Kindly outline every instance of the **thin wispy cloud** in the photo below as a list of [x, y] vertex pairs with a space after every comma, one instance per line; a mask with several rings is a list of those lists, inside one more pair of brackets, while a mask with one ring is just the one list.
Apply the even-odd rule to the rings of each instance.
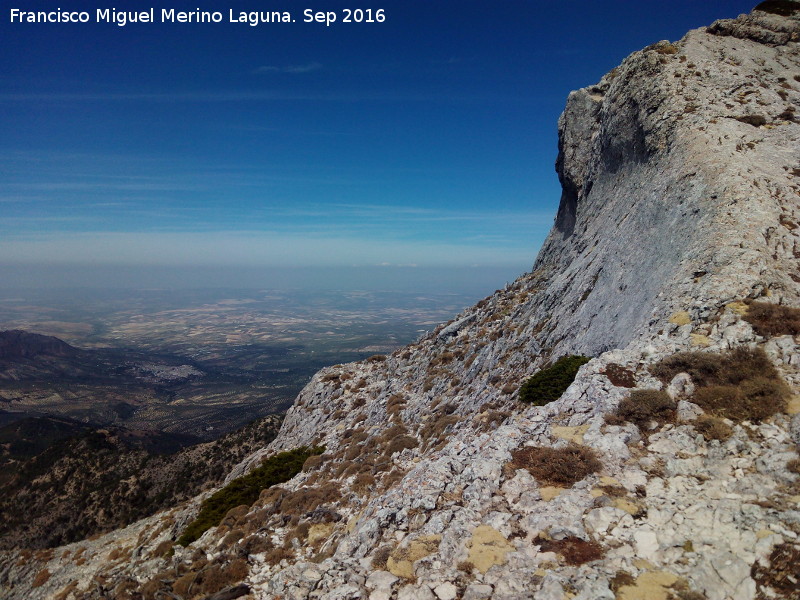
[[278, 67], [280, 66], [267, 65], [261, 66], [253, 70], [252, 74], [288, 73], [286, 74], [302, 74], [317, 71], [322, 69], [323, 65], [317, 62], [312, 62], [301, 65], [293, 65]]
[[26, 240], [0, 240], [0, 252], [7, 264], [43, 263], [48, 264], [91, 263], [99, 264], [194, 265], [286, 266], [299, 265], [313, 266], [340, 265], [412, 264], [425, 266], [471, 264], [512, 264], [528, 258], [526, 248], [476, 246], [455, 242], [387, 240], [344, 238], [321, 234], [317, 235], [255, 232], [248, 234], [241, 232], [160, 232], [140, 233], [89, 232], [80, 234], [55, 233]]

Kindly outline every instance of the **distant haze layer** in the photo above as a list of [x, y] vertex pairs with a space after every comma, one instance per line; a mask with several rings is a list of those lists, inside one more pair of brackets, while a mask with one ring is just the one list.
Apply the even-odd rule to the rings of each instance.
[[407, 267], [395, 266], [357, 267], [304, 267], [292, 268], [270, 267], [198, 266], [175, 267], [171, 266], [101, 266], [84, 264], [58, 265], [0, 265], [0, 292], [24, 288], [97, 288], [139, 289], [146, 288], [181, 289], [200, 288], [333, 289], [402, 291], [452, 293], [477, 298], [485, 296], [526, 270], [526, 264], [504, 265], [473, 267]]

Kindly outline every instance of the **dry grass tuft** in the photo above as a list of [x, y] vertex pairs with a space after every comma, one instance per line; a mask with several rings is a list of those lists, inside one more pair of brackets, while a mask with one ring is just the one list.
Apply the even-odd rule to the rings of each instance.
[[655, 420], [660, 425], [675, 421], [677, 404], [666, 392], [657, 390], [633, 390], [629, 395], [621, 401], [615, 413], [606, 419], [610, 424], [616, 424], [627, 421], [634, 423], [640, 428], [644, 428], [648, 424]]
[[388, 545], [384, 545], [376, 550], [371, 561], [371, 565], [374, 570], [386, 570], [387, 566], [387, 562], [390, 555], [392, 551], [392, 547]]
[[510, 465], [515, 469], [525, 468], [540, 482], [555, 485], [573, 485], [590, 474], [601, 470], [602, 465], [596, 453], [588, 447], [571, 443], [565, 447], [560, 448], [527, 446], [513, 452]]
[[718, 416], [728, 418], [736, 422], [745, 421], [759, 422], [776, 413], [785, 410], [786, 400], [788, 396], [788, 389], [782, 381], [763, 377], [758, 377], [743, 382], [738, 385], [718, 385], [699, 388], [695, 393], [693, 401], [707, 411]]
[[[784, 600], [800, 600], [800, 586], [798, 586], [798, 565], [800, 565], [800, 547], [788, 543], [784, 543], [774, 547], [770, 555], [768, 567], [763, 566], [757, 561], [752, 565], [751, 576], [756, 582], [759, 591], [758, 598], [764, 598], [778, 597]], [[769, 587], [772, 593], [764, 589]]]
[[719, 417], [724, 417], [738, 422], [746, 420], [758, 422], [774, 414], [785, 410], [789, 390], [777, 371], [761, 348], [753, 349], [740, 347], [722, 354], [695, 352], [677, 354], [667, 358], [652, 367], [652, 372], [663, 381], [667, 382], [680, 372], [687, 372], [698, 387], [692, 399], [705, 410]]
[[48, 569], [45, 568], [38, 572], [33, 581], [31, 585], [32, 588], [36, 588], [40, 587], [46, 583], [50, 579], [51, 575]]
[[617, 387], [632, 388], [636, 386], [635, 374], [634, 372], [616, 363], [609, 363], [603, 372], [612, 384]]
[[776, 304], [759, 302], [751, 302], [746, 313], [743, 318], [750, 323], [757, 334], [766, 337], [770, 337], [782, 335], [800, 335], [800, 309]]
[[733, 430], [722, 419], [712, 416], [704, 415], [696, 419], [693, 424], [696, 430], [707, 440], [714, 440], [725, 441], [731, 437]]
[[577, 566], [600, 559], [604, 557], [604, 551], [602, 546], [596, 542], [592, 541], [588, 541], [575, 537], [568, 537], [561, 540], [552, 540], [537, 538], [536, 543], [541, 546], [542, 551], [549, 552], [554, 552], [563, 556], [566, 563], [573, 566]]

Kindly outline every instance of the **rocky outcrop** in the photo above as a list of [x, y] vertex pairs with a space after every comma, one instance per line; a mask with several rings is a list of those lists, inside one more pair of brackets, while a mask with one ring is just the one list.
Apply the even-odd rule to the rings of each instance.
[[[800, 492], [796, 464], [800, 427], [796, 399], [780, 405], [769, 416], [729, 417], [698, 405], [699, 372], [656, 377], [652, 368], [677, 352], [702, 350], [709, 357], [732, 348], [759, 348], [769, 358], [759, 367], [774, 389], [797, 393], [800, 375], [797, 331], [767, 333], [752, 321], [746, 301], [757, 299], [776, 305], [799, 306], [800, 126], [794, 117], [800, 107], [798, 15], [761, 11], [691, 32], [678, 43], [660, 42], [634, 54], [595, 85], [572, 93], [559, 123], [558, 171], [564, 190], [555, 224], [531, 271], [414, 344], [393, 354], [321, 370], [299, 395], [274, 443], [248, 457], [227, 477], [230, 482], [280, 450], [321, 443], [327, 449], [290, 482], [263, 492], [254, 505], [238, 507], [188, 548], [166, 551], [196, 513], [200, 499], [98, 540], [65, 547], [51, 557], [5, 557], [0, 572], [10, 597], [42, 598], [64, 591], [63, 597], [202, 597], [244, 582], [253, 598], [481, 599], [723, 598], [793, 597], [791, 565], [800, 554]], [[593, 356], [559, 400], [540, 407], [519, 404], [516, 391], [525, 379], [567, 353]], [[678, 404], [669, 420], [627, 418], [619, 411], [634, 390], [663, 390], [660, 401]], [[541, 448], [587, 453], [600, 461], [572, 482], [573, 462], [553, 481], [540, 472], [552, 457]], [[729, 402], [739, 396], [728, 384]]]

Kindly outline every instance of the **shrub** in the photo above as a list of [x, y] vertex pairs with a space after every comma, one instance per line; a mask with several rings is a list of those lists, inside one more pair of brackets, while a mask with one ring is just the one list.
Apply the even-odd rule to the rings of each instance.
[[612, 384], [617, 387], [632, 388], [636, 386], [635, 376], [634, 372], [616, 363], [609, 363], [603, 372]]
[[800, 335], [800, 309], [771, 303], [751, 302], [743, 318], [750, 323], [757, 334], [767, 338], [780, 335]]
[[786, 468], [791, 472], [800, 475], [800, 459], [790, 459], [787, 463]]
[[197, 517], [186, 529], [176, 543], [186, 546], [200, 537], [206, 530], [219, 524], [229, 510], [241, 505], [252, 505], [259, 497], [261, 490], [289, 480], [301, 471], [304, 463], [311, 455], [322, 454], [324, 447], [303, 447], [280, 453], [269, 458], [259, 467], [247, 474], [232, 481], [203, 502]]
[[664, 391], [645, 389], [647, 390], [634, 390], [620, 402], [615, 414], [620, 420], [631, 422], [642, 428], [650, 422], [655, 421], [662, 425], [674, 421], [677, 405], [675, 401]]
[[601, 545], [593, 541], [588, 541], [575, 537], [567, 537], [561, 540], [551, 540], [539, 538], [535, 541], [540, 546], [542, 551], [547, 552], [554, 552], [563, 556], [566, 563], [573, 566], [577, 566], [603, 558], [604, 551]]
[[684, 372], [689, 374], [697, 387], [692, 400], [706, 410], [717, 416], [739, 421], [748, 420], [758, 422], [777, 412], [784, 411], [789, 390], [763, 350], [740, 347], [722, 354], [694, 352], [677, 354], [663, 360], [652, 368], [652, 372], [664, 382], [671, 380], [677, 373]]
[[403, 451], [405, 449], [411, 449], [415, 448], [419, 445], [416, 437], [408, 435], [400, 435], [389, 442], [387, 446], [384, 449], [384, 456], [389, 457], [396, 453]]
[[519, 400], [538, 406], [542, 406], [558, 399], [574, 380], [580, 367], [590, 361], [589, 357], [573, 355], [562, 357], [551, 366], [540, 371], [525, 381], [519, 389]]
[[590, 474], [598, 471], [603, 467], [593, 449], [573, 443], [558, 449], [550, 447], [524, 447], [512, 453], [511, 466], [516, 469], [523, 468], [527, 470], [540, 482], [555, 485], [573, 485]]
[[655, 49], [657, 53], [664, 55], [670, 55], [677, 54], [679, 50], [678, 47], [670, 43], [658, 45]]
[[40, 587], [46, 583], [51, 577], [51, 573], [45, 568], [37, 573], [31, 585], [32, 588]]
[[695, 429], [707, 440], [714, 440], [725, 441], [731, 437], [733, 430], [720, 418], [711, 416], [703, 415], [694, 422]]
[[779, 380], [758, 377], [741, 382], [738, 386], [728, 385], [717, 385], [701, 388], [696, 391], [693, 400], [705, 410], [715, 415], [737, 421], [747, 421], [759, 422], [775, 413], [784, 411], [788, 392], [786, 386]]
[[[755, 581], [759, 590], [758, 597], [779, 597], [785, 600], [800, 600], [800, 588], [797, 584], [797, 567], [800, 562], [800, 548], [789, 543], [784, 543], [774, 547], [769, 558], [769, 566], [764, 566], [758, 561], [754, 562], [751, 572], [751, 576]], [[771, 593], [763, 589], [766, 587], [771, 588]]]
[[778, 378], [778, 373], [762, 349], [752, 349], [740, 347], [724, 353], [697, 352], [679, 353], [665, 359], [652, 367], [651, 372], [664, 383], [668, 383], [677, 373], [687, 372], [697, 386], [720, 385], [736, 385], [746, 380], [761, 376], [771, 378]]

